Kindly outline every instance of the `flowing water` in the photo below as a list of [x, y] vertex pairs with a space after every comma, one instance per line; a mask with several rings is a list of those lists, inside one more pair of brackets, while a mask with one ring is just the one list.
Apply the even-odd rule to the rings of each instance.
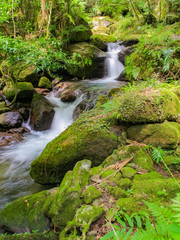
[[[27, 195], [43, 190], [45, 187], [35, 183], [31, 178], [29, 174], [30, 165], [33, 160], [38, 157], [43, 150], [47, 143], [49, 142], [57, 136], [69, 126], [73, 121], [73, 112], [75, 108], [82, 100], [82, 96], [78, 98], [75, 102], [71, 103], [63, 103], [60, 99], [56, 97], [55, 93], [51, 92], [49, 96], [47, 96], [48, 100], [55, 106], [55, 115], [50, 129], [46, 131], [40, 132], [36, 132], [31, 130], [31, 134], [28, 136], [21, 142], [15, 144], [0, 148], [0, 209], [4, 207], [7, 203], [11, 202], [15, 199]], [[105, 61], [105, 77], [101, 79], [80, 81], [82, 82], [78, 83], [88, 89], [91, 88], [97, 89], [110, 89], [121, 85], [121, 83], [116, 80], [124, 69], [124, 66], [119, 62], [118, 57], [118, 53], [124, 48], [114, 43], [109, 43], [108, 48], [107, 57]], [[30, 128], [27, 122], [25, 124], [26, 127]]]

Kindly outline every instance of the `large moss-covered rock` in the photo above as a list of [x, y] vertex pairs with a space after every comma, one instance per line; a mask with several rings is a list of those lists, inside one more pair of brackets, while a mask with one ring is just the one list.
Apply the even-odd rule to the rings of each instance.
[[3, 92], [6, 98], [11, 101], [12, 100], [13, 100], [17, 92], [17, 96], [16, 100], [22, 102], [30, 102], [32, 100], [34, 92], [34, 89], [32, 84], [28, 82], [19, 82], [15, 85], [11, 85], [13, 84], [7, 85], [3, 88]]
[[118, 146], [120, 140], [115, 134], [110, 132], [110, 130], [106, 121], [102, 119], [98, 119], [99, 115], [91, 116], [92, 112], [88, 114], [81, 115], [81, 117], [77, 120], [67, 129], [52, 141], [48, 144], [42, 153], [37, 159], [32, 162], [31, 167], [30, 173], [33, 179], [37, 182], [42, 184], [57, 183], [61, 181], [64, 175], [68, 170], [72, 169], [77, 161], [84, 159], [88, 159], [92, 160], [94, 166], [100, 164], [105, 158], [111, 154], [114, 149]]
[[19, 63], [15, 65], [10, 62], [7, 59], [5, 62], [4, 60], [0, 67], [0, 72], [1, 70], [2, 75], [7, 76], [7, 75], [10, 76], [17, 81], [22, 82], [30, 82], [34, 85], [37, 85], [38, 81], [38, 75], [36, 71], [35, 70], [35, 66], [31, 65], [28, 65], [22, 62]]
[[82, 43], [77, 43], [70, 45], [70, 52], [73, 57], [74, 54], [74, 60], [76, 60], [77, 56], [77, 54], [79, 54], [82, 62], [80, 64], [74, 63], [68, 64], [67, 69], [68, 73], [72, 76], [73, 76], [77, 77], [81, 79], [83, 78], [92, 77], [96, 74], [96, 77], [102, 77], [104, 73], [103, 71], [102, 73], [104, 66], [104, 61], [106, 54], [92, 44], [84, 42], [80, 42]]
[[120, 97], [114, 100], [114, 102], [117, 106], [117, 110], [116, 115], [119, 120], [125, 122], [137, 123], [154, 122], [162, 122], [165, 120], [178, 120], [180, 111], [180, 102], [177, 96], [171, 91], [165, 88], [156, 90], [156, 89], [147, 88], [141, 91], [129, 91], [125, 93]]
[[91, 30], [88, 26], [82, 25], [80, 25], [75, 27], [71, 30], [70, 35], [70, 42], [85, 42], [89, 40], [92, 34]]
[[167, 121], [161, 124], [152, 124], [138, 125], [130, 127], [127, 131], [128, 137], [129, 138], [138, 142], [142, 142], [148, 145], [159, 146], [163, 148], [169, 148], [173, 149], [177, 147], [177, 146], [180, 142], [180, 124], [175, 122], [167, 122]]
[[83, 202], [81, 195], [82, 197], [82, 191], [84, 187], [88, 184], [89, 176], [89, 172], [91, 164], [91, 161], [87, 160], [84, 160], [77, 163], [72, 171], [67, 172], [60, 186], [56, 195], [52, 201], [50, 199], [50, 205], [48, 202], [46, 206], [44, 206], [43, 210], [46, 214], [51, 220], [54, 226], [61, 230], [66, 226], [67, 222], [72, 220], [78, 208], [80, 208], [80, 207]]
[[50, 222], [48, 218], [46, 217], [42, 211], [42, 208], [47, 199], [52, 197], [57, 191], [58, 190], [54, 189], [50, 191], [45, 191], [25, 197], [23, 197], [15, 201], [8, 205], [2, 210], [0, 212], [0, 228], [3, 228], [11, 232], [18, 233], [32, 232], [34, 230], [39, 230], [39, 232], [44, 232], [44, 231], [49, 229], [50, 227]]
[[31, 103], [31, 116], [30, 123], [33, 129], [37, 131], [41, 131], [49, 129], [51, 125], [55, 112], [53, 107], [51, 103], [44, 97], [41, 95], [36, 93], [35, 95], [34, 93], [33, 99]]

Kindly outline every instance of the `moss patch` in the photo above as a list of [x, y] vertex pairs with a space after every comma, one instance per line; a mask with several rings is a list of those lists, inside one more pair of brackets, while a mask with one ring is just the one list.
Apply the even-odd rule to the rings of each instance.
[[96, 199], [102, 196], [102, 192], [99, 190], [94, 186], [91, 186], [87, 188], [83, 195], [84, 197], [84, 201], [86, 204], [90, 204], [91, 203]]

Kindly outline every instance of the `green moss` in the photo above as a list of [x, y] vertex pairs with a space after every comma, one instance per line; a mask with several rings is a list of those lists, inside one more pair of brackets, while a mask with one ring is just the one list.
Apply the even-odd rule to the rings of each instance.
[[139, 91], [135, 90], [131, 92], [129, 91], [121, 96], [119, 99], [115, 99], [117, 106], [117, 117], [120, 121], [137, 123], [154, 122], [162, 122], [165, 120], [173, 120], [177, 118], [180, 111], [180, 103], [177, 97], [173, 92], [169, 90], [164, 88], [165, 89], [157, 89], [159, 90], [151, 89], [144, 89], [144, 91]]
[[102, 192], [99, 190], [94, 186], [91, 186], [87, 188], [83, 195], [84, 197], [84, 201], [86, 204], [90, 204], [91, 203], [96, 199], [102, 196]]
[[119, 210], [123, 210], [126, 211], [127, 214], [130, 215], [133, 213], [140, 213], [145, 207], [143, 203], [136, 199], [137, 198], [131, 197], [132, 198], [128, 197], [130, 198], [122, 198], [117, 200], [116, 202], [116, 206], [117, 206]]
[[0, 237], [1, 240], [56, 240], [60, 239], [57, 237], [59, 237], [57, 233], [50, 232], [46, 232], [41, 234], [40, 233], [36, 233], [26, 234], [28, 233], [22, 234], [17, 234], [13, 235], [1, 236]]
[[66, 173], [65, 177], [61, 183], [57, 193], [50, 205], [44, 206], [43, 210], [47, 216], [51, 219], [54, 226], [61, 230], [66, 226], [67, 222], [72, 220], [75, 214], [77, 209], [80, 207], [83, 202], [82, 197], [82, 193], [83, 189], [88, 183], [89, 178], [89, 174], [91, 163], [89, 160], [82, 160], [76, 164], [73, 170]]
[[124, 178], [128, 178], [132, 179], [136, 173], [136, 172], [133, 168], [129, 167], [123, 167], [121, 170], [122, 173]]
[[[90, 225], [98, 219], [104, 214], [104, 210], [102, 207], [98, 207], [86, 205], [87, 206], [82, 206], [82, 207], [78, 209], [75, 215], [73, 220], [68, 222], [67, 226], [66, 227], [60, 234], [60, 239], [67, 239], [66, 236], [67, 233], [72, 229], [74, 230], [79, 228], [83, 229], [81, 230], [83, 235], [84, 236], [85, 236], [90, 227]], [[78, 238], [78, 236], [76, 235], [77, 240]], [[75, 238], [75, 237], [73, 238], [74, 240]]]
[[91, 41], [98, 47], [100, 43], [103, 44], [106, 42], [115, 42], [116, 40], [116, 38], [114, 36], [106, 34], [100, 33], [94, 33], [91, 38]]
[[46, 77], [41, 77], [38, 84], [38, 87], [43, 88], [52, 89], [52, 84], [50, 80]]
[[159, 146], [163, 148], [169, 148], [173, 149], [177, 147], [177, 146], [180, 142], [180, 124], [175, 122], [167, 122], [167, 121], [161, 124], [149, 124], [133, 126], [129, 128], [127, 132], [128, 134], [128, 138], [129, 138], [138, 142], [142, 142], [148, 145]]
[[168, 168], [172, 171], [178, 171], [179, 173], [180, 169], [180, 157], [175, 156], [171, 155], [164, 157], [164, 159], [163, 159], [166, 164], [167, 164]]
[[90, 175], [96, 175], [100, 173], [101, 173], [102, 169], [102, 167], [100, 164], [99, 166], [91, 168], [90, 173]]
[[101, 179], [107, 178], [108, 176], [108, 180], [113, 180], [115, 177], [115, 173], [118, 172], [114, 169], [110, 169], [105, 171], [101, 174]]
[[17, 101], [31, 101], [34, 93], [34, 89], [32, 84], [28, 82], [20, 82], [15, 85], [8, 85], [3, 88], [3, 92], [7, 99], [12, 101], [17, 91]]
[[108, 186], [108, 191], [110, 195], [111, 195], [116, 199], [123, 198], [127, 196], [127, 194], [125, 190], [118, 187]]
[[79, 26], [74, 27], [70, 33], [70, 42], [85, 42], [89, 40], [92, 34], [91, 30], [89, 30], [91, 29], [83, 25], [79, 25]]
[[48, 219], [41, 210], [47, 199], [51, 198], [56, 192], [52, 190], [53, 191], [45, 191], [25, 197], [19, 199], [6, 206], [5, 208], [0, 211], [0, 227], [3, 227], [11, 232], [19, 232], [17, 233], [31, 232], [34, 230], [38, 230], [39, 232], [43, 232], [48, 229], [49, 229], [50, 225], [50, 223]]
[[117, 180], [117, 185], [121, 188], [126, 190], [131, 187], [132, 184], [130, 179], [128, 178], [124, 178], [120, 179], [118, 182]]
[[30, 173], [32, 177], [36, 182], [44, 184], [52, 183], [56, 183], [60, 182], [65, 172], [73, 168], [76, 162], [80, 159], [88, 159], [92, 160], [93, 165], [96, 166], [100, 164], [104, 159], [112, 153], [113, 149], [115, 149], [120, 141], [115, 134], [111, 133], [107, 123], [104, 118], [98, 119], [98, 115], [92, 111], [89, 115], [93, 113], [92, 117], [87, 114], [83, 115], [67, 129], [60, 135], [48, 144], [42, 153], [31, 165], [31, 169]]
[[[135, 176], [134, 180], [133, 181], [132, 189], [133, 193], [136, 197], [136, 198], [148, 200], [148, 201], [153, 199], [153, 201], [158, 200], [167, 201], [169, 200], [176, 195], [177, 192], [179, 192], [179, 187], [174, 180], [170, 178], [166, 179], [162, 176], [159, 174], [155, 172], [151, 172], [153, 173], [144, 174], [139, 176]], [[158, 194], [163, 190], [166, 194]]]
[[146, 151], [146, 148], [140, 146], [134, 145], [131, 144], [126, 146], [120, 147], [116, 150], [114, 150], [113, 154], [106, 158], [102, 164], [102, 166], [108, 166], [116, 163], [117, 162], [121, 162], [125, 159], [133, 157], [130, 163], [134, 165], [134, 163], [137, 168], [148, 170], [146, 171], [153, 171], [154, 169], [153, 162], [150, 156]]

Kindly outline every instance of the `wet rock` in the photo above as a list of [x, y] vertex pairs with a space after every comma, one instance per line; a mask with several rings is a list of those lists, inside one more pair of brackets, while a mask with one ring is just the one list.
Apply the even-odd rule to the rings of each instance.
[[132, 52], [133, 54], [134, 47], [132, 46], [128, 47], [126, 47], [123, 49], [122, 50], [118, 55], [118, 58], [120, 62], [124, 65], [125, 65], [125, 61], [127, 56], [129, 56]]
[[61, 95], [61, 101], [64, 102], [71, 102], [75, 101], [77, 97], [77, 93], [75, 91], [69, 90], [65, 90], [67, 91], [63, 91], [63, 93]]
[[51, 125], [55, 112], [51, 103], [44, 97], [43, 96], [36, 93], [35, 95], [34, 93], [33, 99], [31, 105], [31, 116], [30, 123], [33, 129], [37, 131], [41, 131], [49, 129]]
[[2, 113], [0, 116], [0, 128], [8, 129], [13, 128], [17, 128], [21, 126], [23, 121], [23, 119], [21, 115], [17, 112], [5, 112], [7, 113]]
[[18, 111], [21, 115], [23, 117], [24, 121], [27, 121], [29, 117], [30, 113], [30, 109], [24, 108], [19, 109]]

